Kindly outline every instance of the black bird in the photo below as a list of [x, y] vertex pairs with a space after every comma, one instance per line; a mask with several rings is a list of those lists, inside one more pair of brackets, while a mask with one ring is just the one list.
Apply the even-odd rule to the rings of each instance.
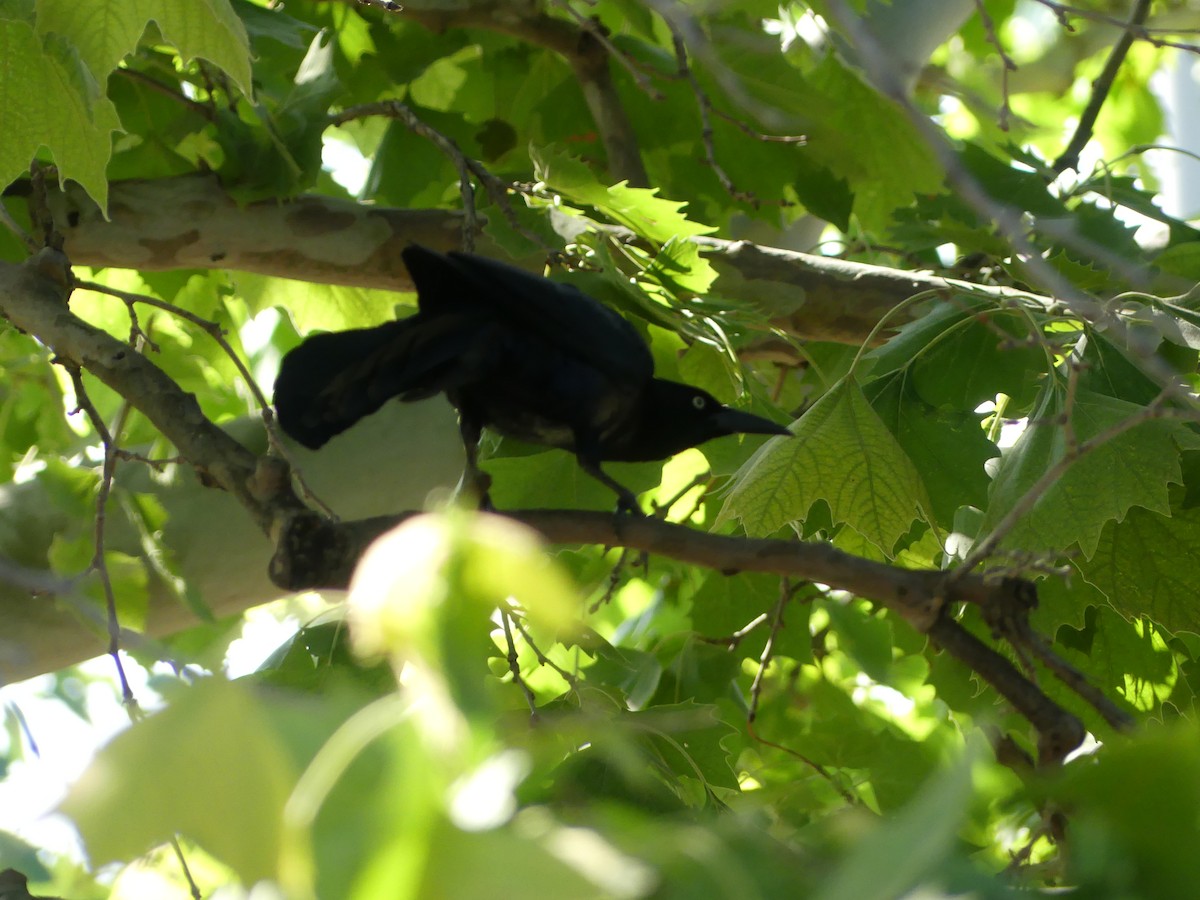
[[477, 445], [484, 425], [519, 440], [573, 451], [582, 469], [618, 493], [620, 509], [638, 511], [635, 495], [601, 471], [600, 462], [661, 460], [710, 439], [739, 432], [786, 435], [789, 430], [767, 419], [726, 407], [700, 388], [653, 377], [653, 356], [634, 328], [624, 318], [572, 286], [557, 283], [493, 260], [458, 252], [443, 255], [413, 244], [402, 255], [418, 292], [418, 313], [377, 327], [311, 336], [284, 357], [275, 386], [275, 405], [282, 430], [313, 450], [395, 397], [406, 403], [444, 393], [457, 410], [467, 455], [467, 472], [487, 505], [487, 477], [477, 469]]

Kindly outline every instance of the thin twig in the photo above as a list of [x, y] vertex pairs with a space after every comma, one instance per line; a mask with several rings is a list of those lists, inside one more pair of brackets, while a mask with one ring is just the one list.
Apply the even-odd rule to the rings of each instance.
[[380, 9], [386, 12], [390, 12], [394, 13], [403, 11], [403, 5], [395, 0], [355, 0], [361, 5]]
[[507, 646], [507, 660], [514, 683], [520, 686], [530, 710], [530, 723], [536, 725], [540, 719], [535, 694], [522, 677], [517, 649], [513, 638], [511, 623], [512, 613], [506, 607], [500, 607], [500, 613]]
[[998, 126], [1003, 131], [1008, 131], [1011, 112], [1009, 92], [1009, 73], [1017, 70], [1016, 64], [1006, 51], [996, 31], [994, 22], [989, 13], [983, 0], [975, 0], [975, 6], [989, 43], [995, 47], [1002, 62], [1002, 73], [1001, 77], [1002, 101], [998, 117]]
[[761, 613], [741, 628], [729, 635], [720, 637], [712, 637], [701, 635], [696, 636], [701, 642], [725, 646], [731, 651], [737, 648], [746, 637], [769, 619], [767, 613]]
[[708, 164], [727, 193], [735, 200], [747, 203], [757, 208], [762, 203], [755, 194], [737, 188], [716, 158], [714, 142], [714, 133], [711, 120], [711, 101], [698, 82], [688, 60], [688, 51], [682, 35], [670, 20], [666, 20], [671, 31], [679, 72], [687, 81], [691, 88], [696, 101], [701, 121], [701, 138]]
[[685, 516], [681, 517], [678, 521], [687, 521], [694, 515], [713, 482], [713, 475], [709, 469], [696, 476], [685, 486], [666, 502], [662, 504], [652, 502], [652, 515], [659, 518], [666, 519], [673, 507], [677, 504], [689, 493], [697, 487], [703, 486], [705, 490], [700, 492], [691, 509]]
[[1067, 30], [1074, 30], [1068, 22], [1071, 16], [1127, 31], [1136, 39], [1143, 40], [1156, 47], [1169, 47], [1192, 53], [1200, 53], [1200, 45], [1175, 41], [1158, 35], [1164, 34], [1195, 33], [1196, 29], [1166, 27], [1162, 28], [1147, 28], [1143, 25], [1135, 25], [1130, 22], [1098, 11], [1056, 2], [1052, 0], [1034, 0], [1052, 11]]
[[759, 665], [750, 688], [750, 702], [746, 720], [751, 724], [755, 721], [766, 671], [772, 659], [775, 640], [784, 626], [784, 612], [787, 605], [799, 589], [799, 585], [793, 587], [787, 577], [781, 579], [779, 596], [771, 616], [771, 628], [759, 660]]
[[1065, 149], [1053, 165], [1054, 172], [1060, 172], [1077, 167], [1080, 154], [1090, 140], [1101, 109], [1110, 92], [1116, 77], [1135, 39], [1135, 31], [1143, 25], [1149, 13], [1151, 0], [1137, 0], [1129, 21], [1112, 50], [1101, 73], [1092, 84], [1092, 92], [1087, 105], [1081, 115], [1074, 134]]
[[138, 70], [125, 67], [117, 68], [116, 73], [127, 78], [135, 81], [183, 106], [190, 111], [210, 122], [216, 122], [216, 111], [205, 104], [196, 101], [145, 73]]
[[77, 366], [64, 365], [73, 383], [77, 410], [83, 412], [100, 438], [104, 453], [101, 483], [96, 497], [93, 536], [94, 547], [90, 570], [97, 574], [105, 600], [109, 643], [107, 651], [114, 661], [121, 688], [123, 704], [133, 718], [138, 705], [125, 672], [120, 655], [121, 645], [121, 633], [115, 594], [105, 556], [107, 509], [117, 458], [115, 451], [118, 439], [130, 409], [128, 402], [122, 404], [111, 432], [90, 398], [83, 382], [81, 370]]
[[831, 785], [848, 803], [857, 804], [857, 798], [840, 784], [831, 772], [822, 765], [794, 749], [769, 740], [761, 736], [754, 727], [766, 672], [773, 658], [774, 645], [779, 633], [784, 628], [784, 610], [804, 584], [792, 585], [786, 577], [780, 582], [780, 594], [771, 616], [771, 628], [759, 660], [759, 666], [751, 686], [749, 707], [746, 720], [748, 734], [757, 742], [788, 754], [805, 764]]
[[1026, 627], [1021, 640], [1054, 676], [1093, 707], [1111, 727], [1120, 732], [1129, 732], [1134, 725], [1132, 717], [1113, 703], [1104, 693], [1088, 682], [1085, 676], [1055, 653], [1050, 647], [1049, 643], [1040, 635]]
[[519, 616], [513, 614], [512, 623], [520, 634], [528, 647], [533, 651], [539, 664], [548, 666], [563, 678], [573, 689], [577, 687], [578, 682], [576, 676], [560, 666], [547, 656], [543, 652], [528, 632]]
[[189, 892], [193, 900], [202, 900], [203, 895], [194, 878], [191, 872], [180, 844], [177, 836], [172, 836], [170, 842], [181, 868], [184, 876], [189, 886]]
[[188, 461], [181, 456], [153, 458], [122, 448], [116, 448], [115, 455], [120, 459], [127, 461], [138, 462], [146, 465], [158, 472], [163, 472], [168, 465], [181, 464], [186, 465]]

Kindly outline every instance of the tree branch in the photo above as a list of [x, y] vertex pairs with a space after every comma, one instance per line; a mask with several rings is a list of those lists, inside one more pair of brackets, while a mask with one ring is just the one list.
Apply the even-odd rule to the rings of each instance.
[[[111, 188], [110, 221], [73, 183], [49, 195], [51, 210], [65, 238], [64, 250], [75, 264], [156, 270], [179, 268], [230, 269], [313, 282], [379, 289], [412, 290], [412, 285], [399, 252], [413, 241], [444, 251], [460, 246], [462, 214], [435, 210], [408, 210], [371, 206], [311, 194], [283, 203], [270, 202], [239, 207], [212, 176], [187, 176], [173, 179], [114, 183]], [[738, 241], [693, 237], [721, 276], [721, 294], [756, 304], [781, 331], [800, 339], [862, 344], [884, 315], [915, 294], [937, 290], [949, 294], [966, 292], [1004, 302], [1024, 301], [1050, 308], [1052, 299], [1005, 288], [983, 286], [933, 275], [845, 261]], [[782, 340], [765, 340], [750, 347], [750, 355], [796, 362], [796, 351]], [[926, 311], [921, 304], [894, 316], [896, 327]], [[484, 245], [482, 253], [499, 252]]]
[[239, 205], [212, 175], [190, 175], [164, 179], [116, 182], [111, 185], [108, 217], [73, 183], [48, 195], [50, 211], [65, 240], [64, 248], [74, 264], [159, 271], [185, 268], [230, 269], [320, 283], [409, 291], [413, 288], [399, 252], [413, 241], [443, 251], [461, 247], [462, 213], [442, 210], [404, 210], [315, 195]]
[[[1085, 733], [1080, 721], [1051, 700], [1002, 655], [982, 642], [952, 618], [948, 611], [958, 604], [978, 604], [988, 622], [1025, 623], [1037, 597], [1032, 583], [1016, 579], [995, 579], [950, 571], [909, 570], [852, 556], [824, 543], [744, 538], [711, 534], [653, 518], [625, 518], [602, 512], [526, 510], [504, 513], [534, 529], [554, 544], [596, 544], [633, 549], [730, 574], [747, 571], [766, 572], [825, 584], [883, 604], [986, 680], [1038, 729], [1041, 762], [1058, 762], [1081, 742]], [[314, 515], [291, 518], [270, 567], [273, 580], [289, 589], [347, 587], [356, 561], [374, 539], [414, 514], [410, 513], [348, 522], [331, 522]], [[1132, 724], [1127, 715], [1081, 681], [1063, 680], [1118, 730]], [[1013, 623], [998, 637], [1015, 637], [1033, 633]]]

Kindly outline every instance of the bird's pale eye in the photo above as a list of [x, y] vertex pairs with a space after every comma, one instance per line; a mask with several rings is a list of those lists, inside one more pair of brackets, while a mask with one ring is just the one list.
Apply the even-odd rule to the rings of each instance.
[[693, 408], [699, 411], [705, 409], [706, 405], [707, 405], [706, 400], [703, 396], [697, 395], [692, 398], [692, 404]]

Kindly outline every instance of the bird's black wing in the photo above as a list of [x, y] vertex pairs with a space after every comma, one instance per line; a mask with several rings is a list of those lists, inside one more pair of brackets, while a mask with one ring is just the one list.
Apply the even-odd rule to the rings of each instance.
[[495, 260], [463, 253], [438, 254], [416, 244], [404, 249], [403, 257], [418, 290], [421, 307], [433, 315], [473, 308], [513, 328], [533, 336], [596, 368], [614, 382], [639, 387], [652, 379], [654, 364], [649, 349], [632, 325], [615, 312], [571, 285], [558, 283]]

